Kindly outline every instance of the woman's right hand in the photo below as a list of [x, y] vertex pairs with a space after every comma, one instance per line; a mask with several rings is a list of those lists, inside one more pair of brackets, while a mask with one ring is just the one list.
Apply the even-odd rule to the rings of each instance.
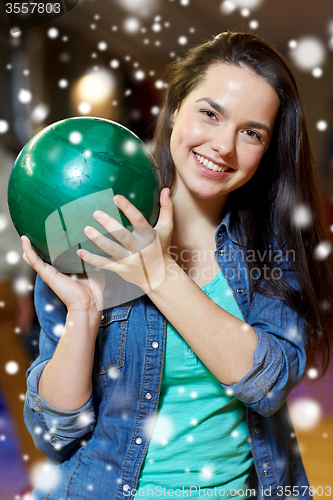
[[77, 275], [76, 277], [63, 274], [53, 267], [41, 259], [32, 246], [30, 240], [25, 236], [21, 237], [23, 252], [23, 259], [39, 274], [42, 279], [55, 293], [66, 306], [69, 311], [76, 311], [80, 310], [98, 315], [102, 315], [103, 305], [103, 293], [105, 286], [105, 279], [104, 272], [100, 271], [95, 273], [90, 273], [89, 277], [86, 275]]

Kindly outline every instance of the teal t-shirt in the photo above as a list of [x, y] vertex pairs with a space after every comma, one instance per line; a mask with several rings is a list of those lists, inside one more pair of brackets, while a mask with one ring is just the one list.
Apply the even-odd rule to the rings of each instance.
[[[205, 496], [221, 497], [239, 499], [247, 498], [245, 492], [248, 487], [247, 480], [253, 462], [246, 421], [245, 406], [223, 388], [218, 380], [204, 365], [172, 325], [167, 323], [165, 358], [161, 384], [161, 391], [156, 419], [152, 436], [138, 481], [136, 497], [155, 497], [190, 496], [195, 498]], [[215, 302], [233, 315], [243, 320], [243, 316], [221, 271], [219, 271], [211, 283], [202, 287], [203, 291]], [[235, 492], [240, 490], [239, 495]]]

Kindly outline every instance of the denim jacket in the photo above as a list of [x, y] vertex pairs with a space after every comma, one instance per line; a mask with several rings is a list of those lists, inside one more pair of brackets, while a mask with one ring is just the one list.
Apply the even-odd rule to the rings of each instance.
[[[66, 307], [43, 281], [37, 276], [35, 291], [35, 304], [41, 328], [39, 356], [28, 370], [28, 385], [24, 413], [25, 421], [37, 448], [48, 457], [47, 466], [34, 490], [33, 500], [71, 500], [85, 498], [91, 500], [122, 499], [135, 497], [135, 489], [152, 433], [159, 398], [165, 346], [166, 319], [146, 294], [132, 301], [104, 310], [97, 338], [93, 370], [93, 394], [83, 408], [67, 412], [51, 408], [38, 394], [38, 382], [44, 368], [52, 356], [59, 340], [59, 329], [66, 321]], [[247, 406], [247, 424], [254, 462], [250, 483], [258, 500], [287, 498], [292, 492], [310, 500], [307, 481], [285, 399], [304, 373], [306, 363], [304, 326], [301, 318], [281, 300], [254, 293], [251, 304], [249, 298], [249, 277], [242, 247], [229, 226], [230, 217], [227, 213], [217, 229], [215, 236], [216, 246], [215, 257], [243, 314], [245, 320], [256, 331], [258, 340], [251, 371], [240, 381], [230, 386], [221, 385]], [[296, 288], [298, 284], [288, 259], [281, 259], [277, 265], [290, 285]]]

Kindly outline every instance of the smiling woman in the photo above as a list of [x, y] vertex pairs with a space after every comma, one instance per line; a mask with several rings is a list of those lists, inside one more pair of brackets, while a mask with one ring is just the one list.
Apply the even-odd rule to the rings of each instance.
[[[210, 65], [203, 81], [187, 95], [172, 115], [172, 130], [170, 148], [176, 170], [177, 184], [174, 191], [174, 196], [185, 197], [184, 184], [191, 193], [203, 198], [207, 197], [221, 200], [220, 214], [229, 193], [243, 185], [254, 175], [264, 154], [268, 149], [280, 103], [278, 96], [272, 87], [264, 79], [257, 76], [253, 71], [246, 68], [221, 64]], [[206, 181], [206, 179], [225, 180], [218, 183]], [[223, 172], [217, 173], [220, 167]]]
[[[154, 151], [165, 184], [160, 196], [161, 211], [154, 229], [135, 206], [122, 196], [115, 197], [115, 204], [136, 230], [120, 230], [114, 219], [99, 210], [93, 214], [99, 225], [116, 238], [111, 243], [99, 230], [86, 227], [85, 234], [110, 256], [102, 257], [81, 249], [77, 252], [83, 260], [104, 270], [92, 279], [71, 277], [60, 273], [40, 259], [23, 236], [24, 259], [39, 273], [35, 290], [37, 312], [41, 326], [40, 355], [28, 371], [28, 387], [24, 418], [38, 448], [49, 457], [49, 467], [35, 487], [33, 500], [113, 499], [138, 496], [224, 496], [239, 499], [287, 498], [291, 489], [308, 499], [312, 498], [286, 405], [286, 397], [316, 359], [324, 374], [328, 362], [332, 337], [333, 270], [330, 251], [318, 259], [318, 250], [327, 238], [323, 226], [316, 171], [311, 154], [302, 107], [294, 77], [281, 55], [263, 39], [251, 34], [226, 32], [191, 50], [183, 59], [172, 64], [168, 72], [169, 84], [156, 128]], [[134, 300], [103, 310], [104, 273], [115, 272], [147, 292]], [[296, 210], [305, 205], [312, 214], [307, 227], [297, 225]], [[60, 339], [55, 327], [65, 325]]]

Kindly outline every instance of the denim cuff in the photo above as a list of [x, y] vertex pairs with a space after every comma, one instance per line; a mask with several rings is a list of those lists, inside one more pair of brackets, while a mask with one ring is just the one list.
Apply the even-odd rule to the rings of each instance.
[[55, 409], [46, 403], [38, 394], [38, 383], [46, 364], [51, 360], [46, 360], [35, 367], [29, 375], [27, 383], [28, 389], [26, 397], [26, 404], [30, 409], [39, 414], [44, 429], [40, 428], [40, 433], [46, 428], [47, 430], [42, 439], [48, 440], [53, 445], [60, 444], [61, 447], [73, 440], [83, 436], [94, 429], [95, 423], [95, 414], [93, 405], [92, 396], [83, 407], [73, 411], [64, 411]]
[[271, 334], [257, 327], [253, 327], [257, 335], [257, 345], [254, 353], [253, 362], [253, 368], [238, 382], [228, 386], [222, 383], [221, 384], [228, 394], [233, 395], [247, 406], [253, 405], [264, 398], [269, 396], [271, 390], [283, 368], [284, 364], [284, 359], [282, 349]]

